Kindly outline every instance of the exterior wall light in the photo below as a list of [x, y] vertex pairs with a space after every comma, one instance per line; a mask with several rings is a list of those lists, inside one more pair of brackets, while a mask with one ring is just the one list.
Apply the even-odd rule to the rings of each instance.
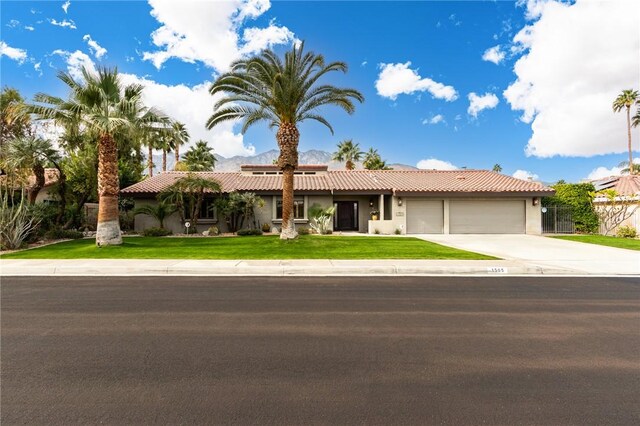
[[539, 199], [538, 197], [534, 197], [532, 200], [532, 205], [535, 206], [539, 205]]
[[402, 206], [403, 205], [403, 201], [401, 197], [398, 197], [398, 206]]

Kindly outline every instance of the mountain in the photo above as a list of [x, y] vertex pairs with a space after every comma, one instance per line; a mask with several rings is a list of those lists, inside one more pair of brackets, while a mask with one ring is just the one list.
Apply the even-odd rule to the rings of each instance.
[[[226, 158], [216, 154], [215, 156], [217, 160], [215, 168], [216, 171], [239, 171], [241, 165], [250, 164], [272, 164], [278, 157], [279, 150], [274, 149], [262, 153], [251, 156], [235, 156]], [[326, 151], [316, 150], [311, 150], [299, 153], [299, 164], [327, 164], [330, 170], [343, 170], [345, 167], [343, 163], [332, 161], [332, 153]], [[162, 154], [153, 154], [154, 172], [158, 172], [161, 168], [162, 164]], [[388, 165], [395, 170], [415, 170], [418, 168], [408, 165], [395, 163]], [[174, 156], [171, 152], [167, 157], [167, 170], [173, 170], [174, 162]], [[362, 169], [362, 164], [357, 162], [356, 169]]]

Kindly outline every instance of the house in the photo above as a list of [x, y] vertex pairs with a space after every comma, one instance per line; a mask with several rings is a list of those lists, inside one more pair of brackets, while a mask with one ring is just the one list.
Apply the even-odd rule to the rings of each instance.
[[[308, 208], [315, 204], [324, 207], [335, 206], [333, 230], [391, 234], [397, 232], [404, 234], [443, 233], [447, 234], [484, 233], [502, 233], [541, 234], [541, 214], [540, 197], [553, 195], [553, 190], [538, 183], [518, 179], [487, 170], [460, 170], [450, 171], [428, 170], [328, 170], [327, 165], [300, 165], [294, 175], [294, 213], [296, 226], [309, 226]], [[200, 172], [199, 175], [220, 182], [223, 192], [254, 192], [265, 200], [265, 207], [256, 211], [257, 221], [276, 227], [281, 226], [281, 202], [282, 180], [280, 172], [275, 165], [244, 165], [239, 172]], [[134, 198], [137, 206], [156, 202], [156, 195], [186, 173], [173, 171], [161, 173], [122, 190], [122, 195]], [[202, 232], [214, 223], [224, 232], [224, 227], [219, 223], [214, 209], [203, 208], [204, 216], [198, 219], [198, 231]], [[184, 226], [175, 213], [164, 224], [175, 233], [184, 233]], [[157, 225], [152, 218], [141, 215], [136, 218], [135, 227], [137, 231]], [[379, 212], [377, 220], [372, 220], [372, 212]], [[212, 196], [204, 201], [210, 205], [214, 202]]]
[[[640, 175], [626, 175], [624, 176], [614, 176], [598, 180], [592, 182], [595, 188], [596, 192], [607, 190], [615, 190], [617, 194], [614, 204], [620, 205], [627, 204], [629, 205], [627, 212], [629, 216], [613, 229], [611, 233], [615, 234], [616, 230], [621, 226], [631, 226], [640, 234]], [[602, 196], [596, 196], [593, 201], [596, 211], [610, 208], [610, 200]]]
[[[44, 168], [44, 176], [45, 180], [44, 185], [38, 192], [35, 202], [37, 203], [46, 202], [56, 202], [58, 198], [55, 186], [59, 179], [59, 171], [54, 168]], [[33, 173], [24, 178], [26, 182], [22, 181], [22, 182], [9, 181], [15, 189], [19, 190], [23, 184], [25, 190], [28, 192], [32, 191], [35, 186], [36, 181], [36, 177]], [[0, 175], [0, 184], [4, 184], [8, 178], [7, 175]]]

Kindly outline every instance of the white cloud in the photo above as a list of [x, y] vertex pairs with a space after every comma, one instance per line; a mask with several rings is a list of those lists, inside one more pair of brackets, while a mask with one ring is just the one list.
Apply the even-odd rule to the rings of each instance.
[[470, 103], [467, 112], [476, 119], [478, 114], [482, 111], [486, 109], [493, 109], [498, 105], [499, 101], [498, 97], [494, 94], [490, 93], [486, 93], [480, 96], [473, 92], [470, 92], [468, 98]]
[[[625, 167], [616, 166], [609, 168], [602, 166], [592, 170], [587, 177], [588, 180], [596, 180], [612, 176], [620, 176], [622, 173], [622, 171]], [[640, 163], [640, 156], [633, 159], [634, 164]]]
[[503, 61], [505, 57], [505, 53], [501, 49], [500, 45], [496, 45], [486, 50], [482, 56], [482, 60], [491, 62], [495, 64], [499, 64]]
[[88, 72], [93, 73], [97, 72], [96, 66], [90, 57], [82, 51], [77, 50], [72, 53], [61, 49], [56, 49], [50, 55], [58, 55], [64, 58], [67, 64], [67, 70], [72, 77], [77, 80], [83, 80], [82, 67], [86, 68]]
[[362, 63], [361, 61], [361, 66], [364, 67], [366, 66], [368, 62], [367, 61], [363, 61]]
[[416, 92], [429, 92], [434, 98], [441, 99], [448, 101], [453, 101], [457, 99], [458, 95], [454, 87], [445, 85], [428, 78], [422, 78], [416, 70], [410, 68], [411, 62], [406, 63], [386, 64], [380, 64], [381, 71], [375, 84], [377, 92], [380, 96], [394, 100], [401, 94], [412, 94]]
[[[640, 10], [640, 2], [628, 1], [593, 1], [577, 0], [573, 3], [528, 0], [527, 15], [538, 19], [520, 31], [514, 38], [517, 47], [526, 53], [515, 63], [514, 71], [518, 79], [503, 92], [512, 109], [522, 111], [522, 122], [531, 123], [532, 133], [526, 148], [526, 154], [539, 157], [566, 156], [591, 156], [601, 154], [624, 152], [627, 148], [626, 119], [623, 113], [614, 114], [611, 109], [612, 102], [623, 89], [638, 87], [640, 37], [638, 33]], [[638, 129], [633, 137], [638, 141]]]
[[417, 163], [416, 167], [420, 169], [435, 170], [454, 170], [458, 169], [458, 167], [449, 162], [433, 158], [428, 158], [430, 159], [425, 159], [421, 160]]
[[518, 169], [511, 175], [515, 178], [523, 180], [530, 180], [535, 181], [539, 179], [538, 175], [528, 171]]
[[91, 38], [90, 34], [87, 34], [83, 36], [83, 40], [86, 41], [91, 51], [97, 59], [99, 59], [107, 53], [107, 49], [106, 49], [99, 45], [96, 41]]
[[23, 27], [25, 28], [24, 29], [29, 31], [33, 31], [36, 29], [33, 26], [27, 25]]
[[10, 28], [14, 28], [18, 26], [20, 23], [21, 22], [15, 19], [12, 19], [5, 25]]
[[238, 59], [244, 54], [252, 53], [277, 44], [295, 42], [294, 34], [285, 27], [277, 26], [272, 20], [267, 28], [245, 28], [241, 41], [239, 35], [240, 29], [247, 20], [257, 18], [270, 8], [270, 0], [235, 0], [223, 2], [179, 2], [164, 0], [150, 0], [151, 14], [162, 25], [152, 33], [152, 42], [160, 49], [153, 52], [144, 52], [143, 59], [151, 61], [158, 69], [170, 58], [176, 58], [189, 63], [202, 62], [219, 72], [226, 71], [231, 62]]
[[58, 21], [54, 19], [50, 19], [49, 21], [52, 25], [57, 26], [63, 27], [67, 27], [71, 29], [75, 29], [77, 28], [74, 21], [72, 20], [67, 20], [65, 19], [61, 21]]
[[0, 41], [0, 57], [5, 56], [22, 64], [27, 58], [27, 51], [23, 49], [17, 48], [12, 47], [6, 44], [4, 41]]
[[34, 70], [38, 72], [41, 77], [43, 74], [42, 70], [41, 69], [41, 62], [36, 62], [38, 63], [34, 63], [33, 68], [34, 66]]
[[72, 1], [68, 0], [61, 6], [65, 13], [65, 15], [68, 11], [69, 5], [70, 7], [71, 2]]
[[422, 122], [422, 124], [429, 124], [433, 125], [443, 122], [441, 123], [445, 123], [444, 115], [438, 114], [429, 119], [424, 119]]

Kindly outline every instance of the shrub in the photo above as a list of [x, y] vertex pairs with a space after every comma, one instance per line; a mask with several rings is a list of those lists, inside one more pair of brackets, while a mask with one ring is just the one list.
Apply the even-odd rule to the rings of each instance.
[[380, 230], [378, 229], [374, 229], [374, 234], [376, 234], [376, 235], [380, 234]]
[[335, 207], [331, 207], [324, 209], [320, 206], [318, 204], [314, 204], [309, 208], [308, 212], [311, 217], [310, 223], [309, 224], [311, 228], [314, 231], [319, 234], [327, 234], [331, 233], [331, 221], [333, 216], [335, 212]]
[[150, 227], [152, 228], [147, 228], [143, 230], [142, 235], [146, 237], [159, 237], [166, 236], [171, 234], [173, 233], [169, 230], [163, 228], [155, 227]]
[[267, 233], [271, 231], [271, 228], [269, 224], [267, 223], [265, 223], [261, 225], [262, 232]]
[[53, 240], [60, 239], [78, 239], [83, 238], [83, 233], [79, 231], [75, 230], [67, 230], [60, 228], [53, 228], [45, 233], [44, 236], [47, 239]]
[[635, 238], [637, 237], [637, 233], [636, 229], [630, 226], [620, 226], [616, 232], [616, 236], [620, 238]]
[[240, 236], [249, 236], [262, 235], [262, 231], [258, 229], [242, 229], [237, 231], [237, 235]]
[[32, 213], [25, 202], [26, 196], [23, 191], [19, 202], [15, 203], [10, 202], [9, 191], [0, 190], [0, 249], [16, 249], [20, 248], [29, 235], [37, 230], [41, 219]]
[[397, 235], [401, 235], [402, 234], [402, 230], [400, 228], [396, 228], [394, 232], [396, 236]]
[[556, 191], [555, 195], [551, 197], [544, 197], [542, 201], [542, 206], [566, 205], [571, 206], [572, 217], [575, 223], [576, 232], [584, 233], [592, 233], [597, 232], [599, 225], [599, 219], [592, 202], [593, 197], [592, 195], [595, 190], [594, 186], [590, 183], [573, 184], [559, 183], [552, 186]]
[[135, 215], [132, 211], [122, 211], [122, 209], [119, 213], [120, 226], [122, 231], [129, 231], [134, 229], [134, 225]]
[[299, 235], [309, 235], [310, 233], [310, 229], [305, 227], [300, 227], [302, 228], [298, 228], [297, 231]]
[[208, 229], [209, 235], [219, 235], [219, 230], [217, 226], [212, 226]]

